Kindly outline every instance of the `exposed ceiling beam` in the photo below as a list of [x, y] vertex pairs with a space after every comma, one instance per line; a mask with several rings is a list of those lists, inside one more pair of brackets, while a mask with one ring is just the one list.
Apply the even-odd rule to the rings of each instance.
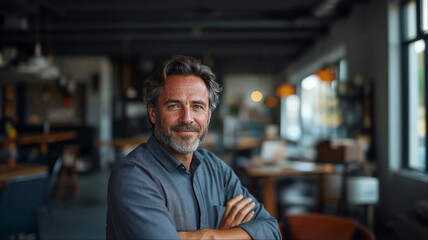
[[159, 30], [166, 29], [188, 29], [194, 27], [198, 27], [206, 29], [277, 29], [281, 30], [302, 29], [307, 29], [321, 27], [326, 27], [333, 21], [330, 19], [325, 19], [321, 20], [312, 18], [303, 18], [295, 21], [281, 20], [254, 20], [250, 19], [246, 20], [237, 20], [233, 21], [231, 20], [225, 21], [219, 20], [183, 21], [164, 21], [148, 22], [126, 21], [119, 22], [115, 21], [109, 22], [104, 21], [100, 22], [89, 22], [81, 23], [74, 21], [68, 19], [66, 23], [60, 20], [42, 24], [39, 28], [41, 30], [49, 30], [53, 31], [58, 30], [64, 31], [79, 30], [93, 30], [124, 29], [142, 29], [140, 30], [149, 29], [155, 29]]
[[[277, 61], [284, 64], [294, 60], [310, 48], [314, 42], [326, 35], [331, 25], [339, 19], [347, 15], [349, 11], [356, 3], [370, 0], [334, 0], [334, 7], [331, 0], [231, 0], [164, 0], [160, 1], [146, 0], [14, 0], [0, 0], [0, 48], [12, 47], [20, 50], [22, 56], [33, 55], [36, 38], [41, 43], [45, 54], [124, 56], [123, 55], [158, 57], [179, 54], [203, 55], [207, 53], [217, 58], [228, 59], [242, 58], [250, 61]], [[315, 15], [316, 9], [327, 5], [330, 14]]]
[[[244, 57], [267, 56], [277, 56], [291, 58], [298, 56], [310, 43], [308, 42], [296, 42], [286, 45], [279, 43], [274, 44], [272, 43], [268, 45], [261, 42], [215, 42], [211, 43], [203, 42], [185, 41], [181, 42], [173, 41], [169, 42], [163, 41], [159, 42], [147, 41], [134, 41], [130, 42], [116, 41], [106, 41], [97, 43], [79, 42], [55, 42], [48, 45], [44, 45], [43, 50], [44, 54], [52, 53], [55, 55], [104, 55], [115, 56], [132, 55], [169, 56], [179, 54], [199, 55], [203, 53], [209, 53], [215, 56]], [[18, 43], [17, 44], [30, 49], [35, 43]]]
[[47, 0], [44, 4], [55, 5], [57, 9], [64, 11], [115, 11], [138, 10], [185, 10], [189, 9], [202, 8], [218, 10], [237, 10], [241, 11], [254, 10], [260, 11], [267, 10], [288, 9], [299, 8], [304, 8], [314, 3], [314, 0], [301, 0], [297, 1], [281, 0], [247, 1], [249, 0], [236, 0], [232, 1], [228, 0], [204, 1], [194, 0], [183, 0], [179, 1], [173, 0], [153, 1], [149, 0], [131, 0], [121, 1], [111, 0], [97, 1], [75, 0]]
[[[72, 42], [76, 41], [91, 42], [118, 41], [126, 39], [145, 41], [153, 40], [160, 41], [164, 40], [173, 41], [185, 41], [189, 40], [204, 41], [223, 41], [227, 40], [234, 41], [251, 41], [256, 40], [275, 41], [284, 40], [283, 44], [287, 44], [287, 40], [295, 41], [306, 40], [310, 40], [321, 36], [320, 32], [311, 31], [269, 32], [222, 32], [218, 33], [198, 31], [178, 32], [138, 33], [134, 32], [120, 31], [121, 32], [104, 33], [89, 33], [71, 34], [67, 33], [50, 35], [49, 33], [45, 34], [40, 34], [43, 40], [55, 42], [59, 41], [64, 42]], [[30, 42], [35, 40], [35, 34], [30, 32], [24, 32], [11, 35], [5, 35], [1, 37], [3, 42]]]

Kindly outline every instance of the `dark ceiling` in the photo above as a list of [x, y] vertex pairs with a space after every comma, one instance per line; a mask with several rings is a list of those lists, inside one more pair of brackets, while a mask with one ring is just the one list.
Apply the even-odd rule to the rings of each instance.
[[353, 6], [366, 0], [218, 0], [214, 1], [186, 0], [151, 1], [143, 0], [99, 0], [95, 1], [79, 0], [0, 0], [0, 23], [1, 47], [15, 47], [24, 51], [33, 52], [34, 44], [38, 39], [42, 44], [43, 52], [58, 55], [108, 55], [113, 57], [130, 56], [160, 58], [177, 54], [185, 54], [201, 57], [208, 56], [212, 59], [235, 61], [240, 58], [250, 62], [269, 62], [272, 66], [273, 71], [277, 71], [300, 56], [318, 39], [326, 34], [333, 23], [347, 16]]

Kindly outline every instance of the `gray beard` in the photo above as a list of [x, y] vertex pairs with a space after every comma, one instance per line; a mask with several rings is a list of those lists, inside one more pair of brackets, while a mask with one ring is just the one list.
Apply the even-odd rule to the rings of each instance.
[[172, 126], [167, 130], [166, 129], [168, 128], [161, 123], [155, 124], [154, 129], [156, 135], [162, 143], [169, 147], [178, 153], [183, 154], [189, 154], [197, 150], [197, 149], [204, 141], [206, 137], [208, 130], [208, 123], [205, 131], [201, 137], [196, 139], [193, 143], [186, 141], [189, 141], [191, 137], [189, 136], [182, 137], [183, 143], [181, 144], [171, 135], [169, 134], [168, 130], [171, 132], [175, 129], [191, 129], [196, 130], [199, 135], [200, 129], [198, 126], [186, 125], [176, 126]]

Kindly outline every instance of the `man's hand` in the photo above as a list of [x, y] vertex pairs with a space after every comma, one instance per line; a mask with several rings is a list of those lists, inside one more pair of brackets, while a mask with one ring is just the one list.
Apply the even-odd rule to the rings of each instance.
[[239, 195], [234, 197], [226, 203], [226, 209], [223, 216], [219, 226], [219, 230], [227, 230], [238, 225], [250, 221], [253, 217], [255, 212], [251, 210], [255, 207], [255, 203], [249, 198], [243, 199], [243, 195]]
[[212, 239], [217, 239], [234, 240], [232, 239], [241, 240], [250, 240], [252, 239], [248, 234], [246, 231], [241, 228], [237, 227], [238, 228], [232, 228], [228, 230], [206, 229], [201, 229], [196, 231], [188, 232], [178, 232], [178, 236], [179, 236], [181, 240], [186, 240], [207, 239], [205, 240]]
[[220, 223], [219, 229], [201, 229], [196, 231], [188, 232], [178, 232], [180, 239], [229, 239], [237, 239], [241, 240], [246, 239], [252, 239], [247, 232], [241, 228], [232, 228], [242, 223], [250, 221], [254, 215], [254, 211], [251, 210], [255, 207], [255, 204], [251, 198], [243, 199], [243, 195], [238, 195], [233, 198], [226, 203], [226, 209], [224, 214]]

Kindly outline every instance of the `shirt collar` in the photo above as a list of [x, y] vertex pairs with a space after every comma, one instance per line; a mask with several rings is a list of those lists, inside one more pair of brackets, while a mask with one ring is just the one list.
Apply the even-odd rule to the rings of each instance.
[[[146, 144], [147, 148], [152, 154], [163, 166], [167, 171], [172, 172], [178, 168], [183, 164], [169, 152], [166, 149], [152, 134]], [[195, 151], [193, 155], [192, 164], [191, 163], [192, 171], [193, 173], [200, 164], [202, 159], [203, 159], [203, 155], [201, 154], [197, 151]]]

